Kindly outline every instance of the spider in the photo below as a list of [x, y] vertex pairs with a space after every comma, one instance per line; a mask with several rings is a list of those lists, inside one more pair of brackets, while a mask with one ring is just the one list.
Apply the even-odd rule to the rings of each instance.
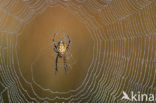
[[56, 43], [58, 44], [55, 44], [55, 38], [56, 32], [53, 37], [52, 41], [54, 45], [54, 50], [57, 54], [55, 64], [56, 68], [55, 66], [55, 71], [58, 71], [58, 58], [63, 58], [64, 66], [65, 71], [67, 71], [68, 67], [68, 65], [66, 63], [66, 54], [69, 50], [70, 44], [71, 46], [71, 41], [69, 35], [67, 36], [68, 38], [68, 44], [65, 40], [61, 40]]

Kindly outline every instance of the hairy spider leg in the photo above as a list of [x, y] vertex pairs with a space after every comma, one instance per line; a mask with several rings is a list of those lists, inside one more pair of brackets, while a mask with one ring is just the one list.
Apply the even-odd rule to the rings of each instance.
[[58, 71], [57, 67], [59, 66], [57, 66], [59, 54], [57, 54], [56, 59], [56, 64], [55, 62], [56, 65], [55, 70]]
[[64, 66], [65, 71], [67, 71], [68, 67], [66, 63], [66, 56], [63, 56]]

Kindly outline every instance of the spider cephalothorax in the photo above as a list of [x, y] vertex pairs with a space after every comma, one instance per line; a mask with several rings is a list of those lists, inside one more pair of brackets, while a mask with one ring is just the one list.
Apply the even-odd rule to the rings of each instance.
[[59, 41], [57, 47], [58, 52], [60, 57], [62, 57], [65, 53], [67, 48], [66, 47], [66, 43], [62, 42], [64, 41]]
[[56, 33], [55, 33], [53, 38], [52, 41], [54, 45], [54, 50], [57, 54], [56, 59], [56, 65], [55, 70], [58, 71], [57, 67], [58, 59], [59, 58], [63, 58], [64, 64], [64, 68], [66, 72], [68, 67], [67, 65], [66, 62], [66, 53], [69, 49], [71, 42], [70, 37], [69, 39], [69, 34], [68, 36], [68, 40], [69, 40], [67, 44], [67, 42], [62, 40], [61, 40], [57, 42], [59, 43], [55, 44], [55, 37]]

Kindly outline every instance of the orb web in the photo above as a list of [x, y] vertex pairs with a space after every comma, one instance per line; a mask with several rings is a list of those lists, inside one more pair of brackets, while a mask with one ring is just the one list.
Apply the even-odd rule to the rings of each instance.
[[[143, 1], [135, 0], [129, 0], [125, 1], [121, 0], [78, 0], [74, 1], [68, 0], [58, 0], [60, 1], [52, 0], [11, 0], [2, 0], [0, 3], [0, 62], [0, 102], [4, 103], [7, 102], [11, 103], [14, 102], [27, 102], [25, 103], [34, 102], [41, 102], [48, 103], [60, 101], [63, 102], [77, 102], [81, 103], [85, 102], [102, 103], [121, 103], [122, 90], [128, 93], [131, 91], [139, 91], [145, 93], [154, 93], [156, 88], [155, 76], [156, 60], [156, 49], [155, 45], [156, 37], [155, 30], [156, 32], [156, 8], [154, 0], [141, 0]], [[74, 89], [69, 90], [64, 92], [53, 90], [45, 88], [42, 88], [40, 84], [35, 84], [36, 82], [32, 80], [32, 82], [26, 80], [21, 71], [20, 60], [19, 62], [18, 41], [19, 35], [21, 35], [27, 25], [33, 21], [35, 17], [45, 12], [48, 8], [52, 8], [54, 7], [59, 7], [67, 11], [73, 15], [85, 26], [91, 37], [93, 42], [93, 52], [91, 56], [92, 58], [89, 66], [88, 66], [86, 75], [80, 86]], [[39, 95], [36, 91], [36, 86], [43, 90], [44, 95]]]

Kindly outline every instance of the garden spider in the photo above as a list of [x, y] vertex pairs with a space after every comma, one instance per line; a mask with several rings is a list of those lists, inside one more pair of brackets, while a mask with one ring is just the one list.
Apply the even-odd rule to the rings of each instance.
[[55, 67], [56, 65], [55, 70], [56, 71], [58, 71], [58, 58], [63, 58], [64, 66], [65, 71], [67, 71], [68, 67], [68, 65], [66, 63], [66, 54], [68, 51], [71, 44], [71, 41], [69, 35], [67, 36], [68, 38], [68, 43], [64, 40], [65, 41], [62, 40], [58, 41], [56, 45], [55, 42], [55, 38], [56, 32], [53, 37], [52, 41], [54, 45], [54, 50], [57, 54], [55, 64], [56, 62]]

